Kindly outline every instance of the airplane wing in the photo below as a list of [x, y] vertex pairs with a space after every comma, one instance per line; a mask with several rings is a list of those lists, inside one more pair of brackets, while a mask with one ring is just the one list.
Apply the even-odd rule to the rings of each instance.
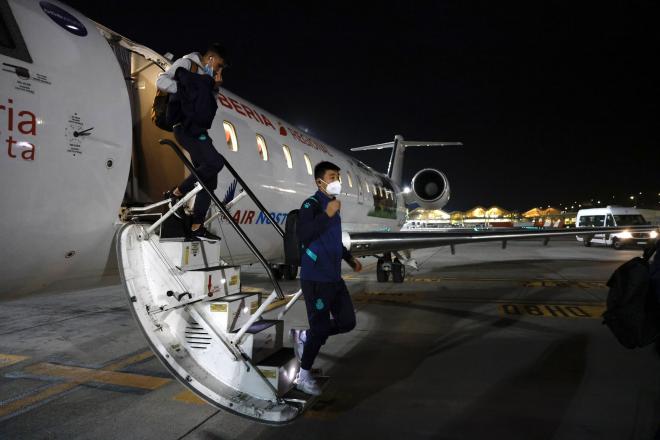
[[543, 239], [545, 245], [552, 237], [571, 236], [581, 235], [590, 240], [596, 234], [609, 234], [627, 231], [633, 234], [642, 234], [655, 231], [657, 236], [657, 228], [650, 226], [640, 226], [636, 227], [611, 227], [560, 229], [556, 230], [548, 229], [500, 228], [493, 230], [463, 229], [455, 231], [442, 231], [434, 232], [422, 231], [374, 232], [357, 232], [345, 234], [344, 244], [354, 256], [361, 256], [400, 251], [446, 246], [454, 246], [460, 244], [494, 241], [501, 241], [504, 249], [508, 241], [526, 239]]

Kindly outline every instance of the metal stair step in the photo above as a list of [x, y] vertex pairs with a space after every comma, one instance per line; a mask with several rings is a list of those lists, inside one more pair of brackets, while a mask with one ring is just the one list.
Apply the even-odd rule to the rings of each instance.
[[242, 345], [243, 350], [250, 355], [253, 363], [256, 364], [278, 352], [283, 346], [283, 332], [284, 326], [282, 320], [266, 320], [265, 319], [256, 322], [248, 329], [244, 337]]
[[294, 383], [299, 367], [299, 363], [292, 348], [285, 347], [280, 349], [275, 353], [259, 362], [257, 367], [278, 392], [279, 397], [285, 395], [294, 387]]
[[[305, 393], [295, 388], [295, 386], [282, 396], [281, 396], [285, 401], [300, 404], [302, 404], [302, 409], [303, 411], [311, 407], [322, 396], [313, 396]], [[330, 378], [329, 376], [319, 376], [315, 375], [314, 377], [322, 391], [323, 391], [329, 382]]]
[[172, 265], [178, 268], [182, 271], [187, 271], [212, 268], [221, 265], [220, 250], [220, 242], [198, 241], [183, 240], [177, 241], [161, 241], [158, 246], [169, 260]]
[[196, 308], [203, 317], [215, 328], [225, 333], [229, 333], [238, 329], [246, 323], [252, 315], [258, 308], [260, 303], [259, 296], [255, 293], [237, 293], [239, 294], [229, 295], [213, 300], [195, 304]]

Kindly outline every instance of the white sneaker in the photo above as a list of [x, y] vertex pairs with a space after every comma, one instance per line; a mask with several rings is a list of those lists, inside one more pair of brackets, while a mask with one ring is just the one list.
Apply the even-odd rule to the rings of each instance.
[[295, 355], [300, 363], [302, 358], [304, 347], [304, 342], [301, 337], [301, 333], [305, 331], [303, 330], [291, 329], [290, 334], [291, 339], [293, 343], [293, 347]]
[[310, 377], [305, 379], [297, 378], [296, 384], [296, 388], [301, 391], [307, 394], [315, 396], [319, 396], [322, 392], [318, 384], [315, 379]]

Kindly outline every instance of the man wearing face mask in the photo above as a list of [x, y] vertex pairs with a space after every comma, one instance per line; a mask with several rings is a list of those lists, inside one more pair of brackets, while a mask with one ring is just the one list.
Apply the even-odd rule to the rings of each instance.
[[[214, 146], [208, 132], [217, 111], [216, 91], [222, 83], [222, 77], [226, 57], [224, 47], [216, 43], [211, 45], [203, 55], [197, 52], [189, 54], [174, 62], [170, 68], [159, 75], [156, 85], [159, 89], [170, 94], [167, 110], [167, 121], [172, 125], [175, 138], [189, 153], [197, 173], [210, 190], [215, 190], [217, 186], [217, 176], [224, 166], [224, 159]], [[192, 224], [190, 233], [193, 238], [205, 240], [219, 240], [219, 238], [207, 230], [203, 225], [211, 201], [210, 197], [204, 190], [196, 195], [193, 211]], [[196, 180], [191, 174], [180, 185], [165, 193], [165, 197], [177, 199], [193, 189]]]
[[314, 175], [318, 189], [316, 193], [304, 201], [298, 215], [297, 236], [301, 245], [301, 266], [300, 279], [310, 328], [306, 330], [292, 330], [291, 334], [296, 354], [301, 363], [301, 367], [296, 385], [299, 390], [314, 395], [320, 395], [321, 391], [317, 383], [310, 373], [314, 360], [329, 336], [347, 332], [353, 329], [356, 323], [353, 305], [345, 283], [341, 277], [341, 260], [345, 260], [357, 273], [362, 269], [361, 265], [342, 244], [340, 210], [341, 202], [335, 198], [341, 194], [341, 184], [339, 180], [339, 167], [330, 162], [321, 162], [314, 168]]

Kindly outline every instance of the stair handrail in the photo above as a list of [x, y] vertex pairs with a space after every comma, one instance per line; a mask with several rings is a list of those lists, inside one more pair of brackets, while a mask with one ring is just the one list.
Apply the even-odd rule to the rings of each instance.
[[[227, 220], [245, 243], [253, 254], [254, 254], [265, 269], [276, 291], [278, 299], [285, 299], [280, 286], [273, 274], [269, 263], [234, 219], [224, 205], [212, 191], [201, 180], [191, 162], [185, 156], [176, 143], [168, 139], [160, 139], [159, 142], [162, 145], [169, 145], [182, 162], [196, 179], [203, 189], [210, 196], [212, 201], [223, 214]], [[225, 160], [225, 166], [229, 164]], [[272, 220], [271, 223], [275, 224]]]
[[248, 195], [261, 211], [268, 217], [269, 221], [280, 235], [283, 239], [284, 236], [284, 232], [280, 226], [275, 220], [270, 217], [270, 213], [263, 205], [260, 201], [241, 177], [225, 158], [224, 163], [225, 167], [234, 177]]

